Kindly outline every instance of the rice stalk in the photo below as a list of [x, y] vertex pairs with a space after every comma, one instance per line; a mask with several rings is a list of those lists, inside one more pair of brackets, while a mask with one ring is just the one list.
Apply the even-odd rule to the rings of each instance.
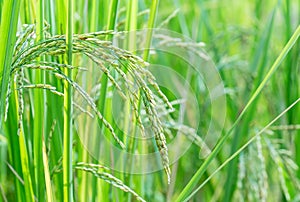
[[[46, 178], [50, 177], [45, 175], [48, 169], [44, 163], [45, 160], [43, 156], [43, 141], [45, 137], [47, 125], [47, 116], [46, 91], [34, 90], [32, 95], [36, 98], [33, 100], [34, 116], [35, 120], [33, 123], [33, 156], [35, 183], [35, 192], [36, 196], [39, 201], [46, 200], [45, 188], [48, 192], [51, 189], [46, 182]], [[36, 27], [35, 36], [29, 37], [27, 36], [28, 41], [35, 39], [34, 41], [39, 42], [44, 40], [44, 23], [45, 17], [44, 4], [44, 0], [38, 0], [36, 6], [37, 13], [36, 18]], [[38, 68], [32, 78], [35, 83], [41, 84], [46, 82], [45, 71]], [[45, 60], [45, 56], [37, 57], [37, 60], [41, 61]], [[23, 43], [27, 48], [26, 43]], [[25, 34], [26, 36], [26, 29]]]

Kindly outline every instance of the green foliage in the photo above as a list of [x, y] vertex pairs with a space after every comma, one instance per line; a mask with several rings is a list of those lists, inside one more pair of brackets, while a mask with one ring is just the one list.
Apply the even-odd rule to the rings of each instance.
[[[300, 197], [300, 159], [299, 124], [300, 102], [299, 73], [300, 31], [299, 2], [287, 0], [245, 1], [168, 0], [164, 1], [150, 0], [111, 1], [105, 0], [79, 1], [67, 0], [22, 0], [0, 0], [1, 16], [0, 45], [0, 201], [208, 201], [298, 201]], [[201, 49], [206, 50], [215, 64], [225, 87], [226, 104], [221, 111], [227, 112], [224, 126], [213, 125], [222, 129], [222, 134], [215, 146], [211, 146], [205, 135], [212, 122], [217, 122], [212, 110], [211, 95], [201, 76], [190, 70], [189, 65], [197, 63], [209, 69], [209, 58]], [[161, 166], [165, 171], [142, 174], [133, 173], [135, 167], [148, 165], [141, 165], [128, 154], [156, 153], [159, 157], [151, 163]], [[174, 56], [149, 49], [154, 42], [170, 48], [175, 44], [177, 48], [190, 52], [190, 61], [180, 61]], [[175, 162], [171, 161], [175, 152], [170, 147], [175, 138], [182, 135], [193, 142], [185, 154]], [[159, 83], [169, 83], [183, 95], [187, 87], [192, 88], [197, 106], [184, 105], [188, 97], [179, 98]], [[156, 75], [148, 64], [167, 65], [185, 81], [187, 85], [181, 86], [173, 75]], [[174, 31], [191, 38], [196, 42], [186, 42], [174, 37], [156, 34], [153, 28], [157, 27]], [[119, 172], [114, 150], [129, 152], [122, 161], [125, 172]], [[140, 44], [137, 30], [146, 28], [144, 44]], [[200, 112], [198, 125], [191, 126], [185, 122], [197, 122], [190, 117]], [[109, 140], [111, 146], [104, 152], [101, 143]], [[150, 143], [141, 141], [138, 136], [147, 137], [151, 132]], [[115, 105], [116, 97], [124, 108]]]

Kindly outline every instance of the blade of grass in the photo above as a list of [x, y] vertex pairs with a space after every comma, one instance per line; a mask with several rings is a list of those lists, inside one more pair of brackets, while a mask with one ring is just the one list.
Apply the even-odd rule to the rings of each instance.
[[[26, 197], [26, 201], [34, 201], [34, 197], [32, 185], [32, 181], [30, 175], [29, 165], [28, 158], [28, 152], [26, 146], [26, 141], [23, 133], [23, 129], [21, 129], [19, 135], [20, 149], [22, 166], [24, 182], [25, 192]], [[21, 127], [23, 127], [22, 125]]]
[[24, 134], [23, 121], [21, 117], [23, 116], [23, 98], [20, 92], [15, 89], [19, 88], [17, 86], [17, 81], [23, 78], [20, 78], [15, 81], [14, 82], [14, 88], [15, 100], [16, 112], [17, 116], [18, 130], [17, 135], [19, 136], [20, 150], [20, 154], [23, 178], [24, 179], [25, 197], [25, 201], [34, 201], [34, 194], [33, 192], [32, 181], [29, 166], [28, 150], [27, 149], [25, 136]]
[[[1, 15], [0, 44], [1, 44], [0, 49], [0, 95], [0, 132], [2, 132], [2, 125], [3, 117], [5, 113], [5, 103], [7, 90], [9, 81], [10, 67], [12, 60], [14, 47], [16, 40], [16, 34], [17, 30], [18, 18], [20, 6], [20, 0], [5, 0], [2, 5]], [[19, 142], [17, 137], [8, 137], [8, 143], [10, 156], [12, 159], [12, 163], [18, 173], [21, 173], [20, 157], [19, 148]], [[19, 200], [22, 200], [24, 195], [24, 188], [22, 184], [15, 178], [15, 184], [17, 196], [15, 197]], [[14, 119], [11, 116], [10, 119]]]
[[177, 201], [183, 201], [193, 190], [208, 167], [211, 162], [216, 156], [221, 149], [228, 138], [234, 130], [234, 129], [238, 124], [241, 120], [247, 110], [260, 93], [270, 78], [276, 70], [288, 53], [293, 46], [296, 42], [300, 34], [300, 26], [298, 26], [296, 30], [273, 64], [263, 80], [260, 84], [247, 103], [245, 107], [240, 114], [228, 132], [220, 139], [215, 147], [215, 148], [203, 163], [201, 167], [200, 167], [192, 178], [182, 191], [176, 200]]
[[4, 114], [5, 106], [5, 100], [9, 78], [10, 67], [12, 59], [14, 47], [16, 40], [16, 33], [17, 29], [18, 19], [20, 4], [20, 0], [8, 0], [3, 3], [1, 23], [0, 40], [0, 79], [1, 83], [0, 102], [0, 131], [2, 131], [2, 122]]

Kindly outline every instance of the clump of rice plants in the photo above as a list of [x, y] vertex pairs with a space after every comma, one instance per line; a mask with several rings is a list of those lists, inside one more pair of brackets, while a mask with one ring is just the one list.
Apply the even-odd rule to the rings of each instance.
[[[164, 129], [157, 112], [156, 102], [153, 95], [157, 93], [156, 99], [161, 99], [166, 106], [172, 108], [172, 106], [160, 90], [153, 77], [149, 71], [144, 68], [148, 64], [138, 57], [125, 50], [113, 46], [111, 42], [102, 40], [107, 35], [115, 34], [111, 31], [103, 31], [84, 34], [77, 34], [73, 36], [73, 54], [83, 54], [93, 61], [108, 78], [111, 83], [116, 89], [123, 99], [129, 98], [129, 102], [132, 104], [139, 126], [143, 129], [141, 118], [137, 109], [137, 103], [140, 98], [135, 90], [135, 83], [141, 91], [142, 99], [145, 109], [155, 135], [156, 144], [161, 154], [163, 164], [167, 174], [169, 177], [170, 173], [168, 155], [168, 151], [164, 134]], [[25, 25], [24, 30], [20, 35], [16, 44], [10, 72], [11, 82], [15, 87], [11, 90], [10, 84], [6, 100], [6, 115], [8, 112], [9, 100], [11, 93], [16, 91], [19, 108], [18, 119], [18, 131], [22, 130], [22, 120], [24, 105], [23, 90], [40, 89], [46, 90], [58, 96], [64, 96], [64, 93], [59, 91], [58, 89], [50, 84], [42, 83], [31, 83], [28, 78], [24, 77], [24, 71], [33, 72], [36, 70], [44, 70], [49, 74], [54, 74], [54, 78], [67, 81], [72, 87], [86, 102], [91, 108], [98, 118], [109, 131], [119, 146], [125, 150], [126, 146], [116, 134], [114, 129], [111, 125], [98, 110], [95, 102], [85, 90], [81, 87], [71, 78], [64, 73], [64, 69], [79, 70], [83, 68], [56, 62], [39, 61], [37, 58], [43, 56], [55, 56], [57, 57], [66, 53], [66, 39], [64, 35], [60, 35], [52, 36], [46, 32], [46, 36], [43, 41], [36, 43], [34, 42], [36, 34], [34, 25]], [[127, 85], [123, 86], [127, 89], [122, 89], [112, 74], [110, 67], [117, 72]], [[75, 168], [90, 172], [97, 174], [95, 172], [83, 167], [76, 166]], [[156, 92], [150, 89], [146, 83], [149, 80]], [[129, 73], [134, 80], [134, 84], [126, 77]], [[128, 96], [124, 95], [124, 91], [129, 92]]]
[[179, 201], [300, 201], [300, 182], [299, 115], [300, 111], [299, 70], [299, 38], [300, 34], [299, 1], [227, 1], [131, 0], [127, 1], [111, 0], [36, 0], [6, 0], [0, 3], [0, 201]]

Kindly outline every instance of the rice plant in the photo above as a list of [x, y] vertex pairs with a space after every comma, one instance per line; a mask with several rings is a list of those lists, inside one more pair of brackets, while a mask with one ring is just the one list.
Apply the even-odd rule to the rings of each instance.
[[237, 201], [298, 201], [300, 197], [299, 102], [300, 3], [295, 1], [226, 1], [132, 0], [126, 1], [110, 0], [61, 0], [6, 0], [1, 2], [0, 52], [0, 201]]

